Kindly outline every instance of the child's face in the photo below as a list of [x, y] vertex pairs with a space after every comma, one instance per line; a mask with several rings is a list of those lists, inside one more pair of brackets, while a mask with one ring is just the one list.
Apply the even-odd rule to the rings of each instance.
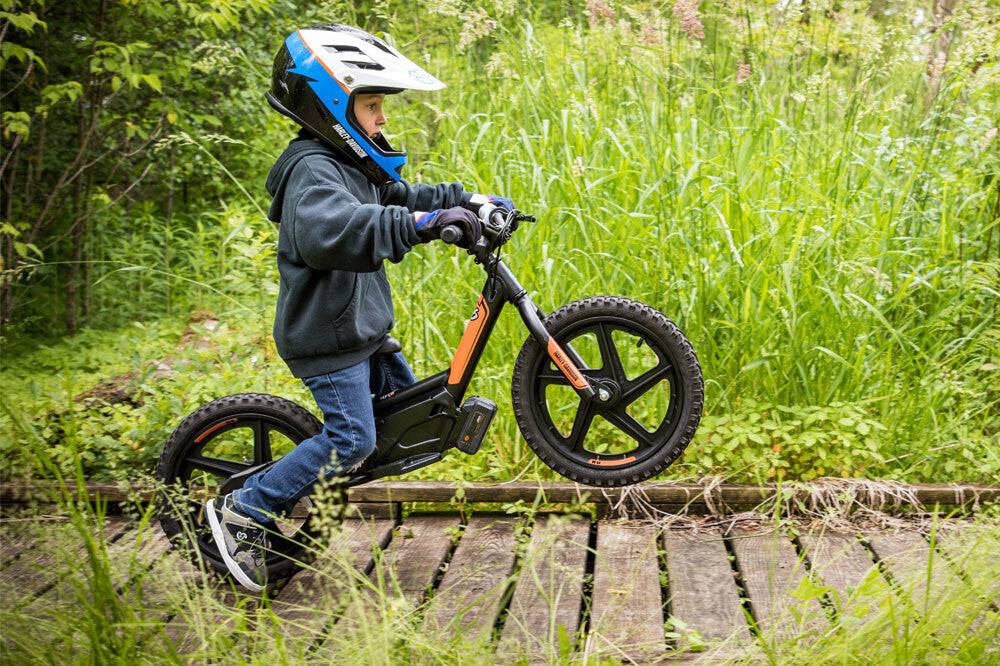
[[355, 96], [354, 109], [355, 118], [370, 138], [374, 138], [381, 132], [381, 127], [387, 122], [383, 113], [384, 93], [377, 94], [359, 94]]

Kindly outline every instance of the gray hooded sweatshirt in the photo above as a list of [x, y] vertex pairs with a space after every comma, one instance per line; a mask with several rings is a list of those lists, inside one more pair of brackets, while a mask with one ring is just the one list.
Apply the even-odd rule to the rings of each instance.
[[386, 259], [397, 264], [419, 240], [412, 212], [463, 205], [471, 197], [458, 182], [431, 186], [401, 181], [379, 190], [354, 166], [339, 160], [334, 151], [302, 133], [288, 145], [269, 173], [265, 186], [273, 198], [267, 217], [280, 225], [277, 254], [280, 282], [273, 332], [278, 351], [296, 378], [312, 377], [355, 365], [375, 353], [395, 323], [392, 296], [383, 263]]

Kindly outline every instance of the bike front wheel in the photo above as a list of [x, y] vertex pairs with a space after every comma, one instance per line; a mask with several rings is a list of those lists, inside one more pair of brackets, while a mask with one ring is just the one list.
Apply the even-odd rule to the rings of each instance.
[[551, 469], [572, 480], [592, 486], [614, 487], [634, 484], [654, 477], [676, 461], [695, 434], [702, 412], [704, 397], [702, 373], [693, 347], [678, 327], [659, 311], [638, 301], [616, 297], [594, 297], [575, 301], [556, 310], [544, 320], [545, 327], [563, 349], [572, 348], [582, 362], [581, 373], [605, 399], [582, 400], [552, 361], [546, 349], [531, 336], [523, 345], [513, 371], [512, 400], [516, 421], [529, 446]]

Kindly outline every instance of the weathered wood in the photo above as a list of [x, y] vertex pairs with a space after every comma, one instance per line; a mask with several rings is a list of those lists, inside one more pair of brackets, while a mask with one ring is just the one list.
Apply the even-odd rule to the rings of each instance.
[[[47, 541], [37, 540], [35, 548], [30, 548], [21, 553], [20, 557], [6, 565], [0, 573], [0, 579], [4, 596], [11, 594], [26, 602], [45, 590], [63, 575], [69, 574], [70, 560], [85, 557], [87, 551], [83, 545], [67, 550], [64, 544], [53, 544]], [[112, 542], [129, 527], [129, 523], [120, 517], [105, 520], [101, 528], [106, 543]], [[72, 539], [79, 536], [74, 525], [65, 523], [51, 525], [48, 533], [54, 540], [63, 539]], [[95, 525], [93, 536], [98, 538], [99, 534]], [[58, 536], [52, 535], [53, 530]]]
[[551, 663], [559, 658], [559, 626], [563, 627], [570, 638], [575, 640], [579, 628], [590, 528], [590, 521], [555, 515], [539, 519], [533, 528], [531, 543], [519, 569], [518, 578], [503, 629], [498, 652], [504, 655], [520, 654], [532, 658], [544, 657]]
[[815, 530], [801, 534], [799, 538], [811, 571], [823, 585], [833, 588], [837, 595], [837, 605], [843, 613], [850, 607], [848, 603], [853, 590], [859, 586], [876, 566], [868, 552], [861, 544], [855, 534], [822, 530]]
[[[964, 573], [963, 582], [975, 591], [976, 601], [969, 600], [955, 616], [955, 622], [969, 622], [968, 631], [976, 632], [985, 626], [997, 625], [995, 607], [1000, 606], [1000, 559], [997, 555], [1000, 551], [1000, 525], [992, 526], [960, 522], [952, 525], [940, 525], [934, 536], [934, 546], [948, 559], [949, 563], [956, 571]], [[997, 640], [996, 651], [1000, 651], [1000, 640]]]
[[397, 526], [389, 547], [378, 560], [369, 577], [377, 589], [383, 590], [390, 595], [398, 593], [415, 605], [423, 602], [426, 594], [445, 561], [453, 540], [453, 533], [462, 525], [458, 513], [438, 513], [434, 514], [411, 514], [404, 524]]
[[929, 544], [922, 535], [914, 531], [896, 531], [898, 532], [872, 534], [867, 537], [873, 551], [886, 568], [894, 584], [919, 608], [930, 602], [949, 581], [961, 584], [960, 581], [954, 580], [955, 572], [943, 557], [937, 556], [932, 559]]
[[[737, 527], [732, 530], [730, 540], [736, 557], [736, 561], [751, 607], [752, 614], [759, 630], [767, 639], [786, 638], [814, 631], [825, 622], [825, 614], [821, 605], [815, 599], [804, 603], [789, 593], [797, 589], [806, 572], [804, 563], [798, 555], [792, 542], [783, 530], [752, 531], [746, 528]], [[803, 623], [796, 622], [791, 613], [791, 608], [801, 608], [804, 612]]]
[[645, 661], [650, 655], [663, 652], [666, 648], [658, 558], [658, 528], [643, 525], [599, 521], [597, 529], [597, 551], [594, 564], [594, 583], [590, 632], [595, 639], [591, 644], [594, 649], [609, 656], [624, 654], [637, 661]]
[[[670, 614], [685, 624], [687, 632], [697, 632], [705, 642], [713, 643], [730, 639], [736, 644], [732, 648], [751, 642], [751, 636], [722, 534], [719, 528], [709, 528], [696, 532], [664, 530], [663, 541], [667, 564]], [[682, 638], [678, 647], [687, 647], [691, 642]]]
[[[373, 563], [375, 549], [385, 548], [391, 537], [393, 521], [382, 519], [371, 520], [351, 519], [344, 522], [341, 532], [337, 535], [324, 554], [309, 566], [292, 577], [271, 603], [271, 610], [283, 621], [282, 628], [291, 636], [304, 637], [307, 641], [319, 637], [324, 626], [334, 619], [334, 614], [344, 593], [366, 575]], [[353, 577], [344, 570], [343, 566], [349, 567], [358, 573]]]
[[228, 638], [255, 613], [260, 604], [262, 594], [246, 592], [241, 588], [234, 588], [229, 580], [213, 580], [205, 589], [206, 598], [192, 606], [188, 614], [177, 616], [163, 629], [179, 655], [197, 653], [221, 637]]
[[[996, 565], [1000, 551], [1000, 526], [987, 526], [960, 522], [953, 525], [941, 525], [935, 536], [935, 544], [957, 570], [964, 571], [969, 579], [983, 580], [980, 571], [984, 566]], [[1000, 605], [1000, 577], [989, 579], [979, 590], [982, 596], [996, 605]]]
[[[465, 502], [492, 502], [533, 501], [541, 492], [543, 501], [553, 503], [580, 503], [603, 504], [618, 500], [624, 492], [641, 494], [644, 501], [654, 505], [705, 507], [704, 486], [690, 483], [660, 482], [643, 483], [628, 489], [601, 489], [568, 482], [509, 482], [494, 484], [462, 484]], [[450, 502], [455, 498], [456, 484], [449, 482], [395, 481], [370, 483], [348, 490], [351, 502]], [[903, 487], [925, 506], [937, 504], [944, 506], [971, 505], [975, 503], [994, 503], [1000, 500], [1000, 484], [915, 484]], [[774, 497], [776, 485], [722, 484], [713, 488], [711, 495], [712, 502], [721, 508], [755, 506]], [[0, 502], [36, 501], [49, 502], [57, 500], [60, 495], [57, 487], [47, 482], [16, 482], [0, 484]], [[101, 498], [110, 502], [147, 501], [153, 497], [153, 489], [140, 485], [130, 491], [108, 483], [89, 483], [86, 494], [92, 499]], [[792, 491], [796, 499], [808, 501], [810, 494], [808, 486], [784, 489]], [[75, 493], [75, 484], [68, 483], [69, 490]]]
[[498, 616], [508, 580], [515, 563], [515, 530], [518, 520], [507, 516], [476, 515], [467, 525], [437, 592], [431, 601], [425, 619], [426, 630], [433, 632], [446, 642], [459, 631], [470, 640], [475, 641], [490, 633]]
[[[21, 553], [27, 550], [40, 540], [34, 530], [37, 523], [33, 521], [26, 523], [0, 523], [0, 566], [5, 565], [19, 557]], [[57, 525], [65, 521], [46, 521], [52, 524]]]
[[[308, 644], [321, 637], [323, 628], [334, 620], [340, 597], [357, 579], [345, 574], [340, 565], [348, 566], [363, 575], [371, 565], [374, 549], [383, 547], [389, 538], [393, 521], [352, 519], [346, 521], [322, 556], [290, 579], [270, 603], [270, 609], [281, 621], [279, 629], [290, 643], [301, 642]], [[191, 609], [193, 613], [181, 613], [164, 628], [168, 637], [181, 655], [195, 653], [220, 636], [228, 637], [236, 632], [241, 623], [255, 620], [255, 613], [262, 605], [262, 593], [251, 593], [234, 586], [230, 580], [215, 580], [207, 586], [208, 603]], [[221, 607], [240, 608], [237, 613], [222, 611]]]

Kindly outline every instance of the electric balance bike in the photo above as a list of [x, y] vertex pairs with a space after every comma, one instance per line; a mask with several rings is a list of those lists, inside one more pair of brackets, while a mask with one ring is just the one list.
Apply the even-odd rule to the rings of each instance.
[[[400, 475], [439, 461], [450, 448], [475, 455], [496, 412], [496, 402], [465, 393], [504, 305], [514, 304], [529, 332], [514, 365], [512, 383], [512, 404], [517, 426], [531, 448], [548, 466], [566, 478], [587, 485], [609, 487], [634, 484], [657, 475], [677, 459], [695, 434], [703, 410], [703, 377], [694, 349], [679, 328], [661, 312], [640, 302], [620, 297], [589, 297], [569, 303], [546, 315], [530, 298], [499, 253], [527, 215], [488, 204], [479, 211], [483, 224], [482, 238], [466, 251], [486, 270], [486, 282], [449, 368], [396, 392], [374, 399], [377, 437], [376, 451], [340, 485], [348, 488], [388, 476]], [[267, 469], [295, 445], [321, 431], [321, 422], [303, 407], [277, 396], [247, 393], [215, 399], [186, 417], [168, 439], [156, 468], [157, 479], [173, 492], [173, 500], [160, 499], [160, 522], [168, 536], [221, 572], [227, 572], [203, 513], [203, 502], [214, 493], [221, 496], [242, 486], [247, 477]], [[291, 575], [319, 531], [312, 517], [283, 524], [267, 557], [269, 580]], [[455, 244], [462, 240], [459, 227], [446, 227], [441, 240]], [[389, 337], [377, 353], [399, 352], [400, 343]]]

